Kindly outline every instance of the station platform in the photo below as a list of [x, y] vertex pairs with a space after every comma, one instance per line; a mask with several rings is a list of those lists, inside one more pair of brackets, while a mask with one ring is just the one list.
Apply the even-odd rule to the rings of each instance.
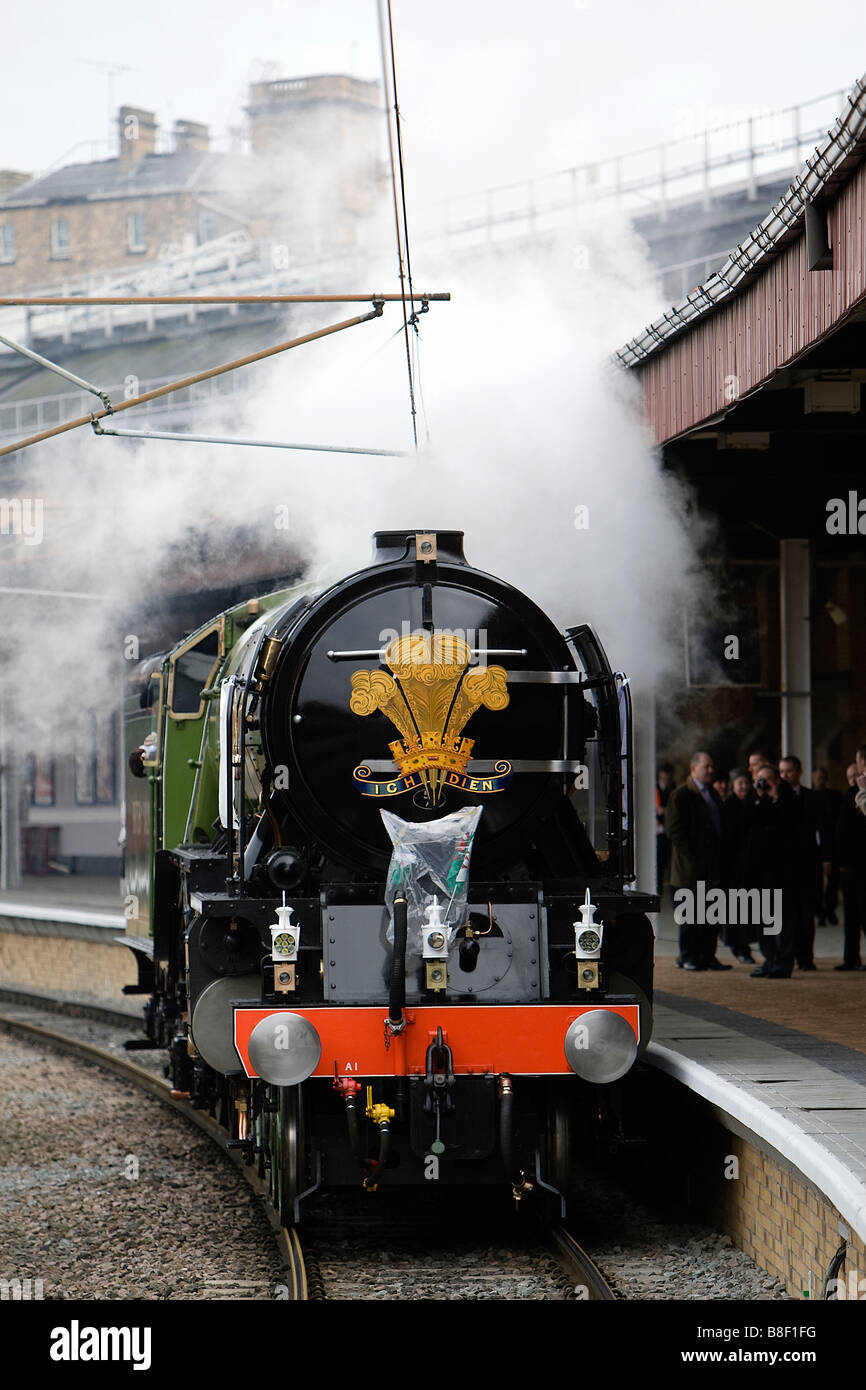
[[136, 983], [137, 973], [133, 954], [115, 939], [125, 933], [127, 924], [122, 909], [120, 878], [69, 874], [25, 876], [17, 888], [0, 891], [0, 983], [27, 985], [45, 991], [82, 991], [104, 1000], [122, 1000], [124, 987]]
[[[702, 1180], [714, 1191], [715, 1217], [757, 1262], [784, 1281], [792, 1297], [820, 1297], [829, 1271], [837, 1265], [847, 1291], [836, 1296], [866, 1297], [866, 972], [834, 970], [842, 962], [843, 926], [815, 927], [815, 969], [778, 980], [751, 977], [755, 965], [738, 963], [722, 944], [716, 957], [731, 970], [686, 972], [676, 966], [678, 929], [669, 906], [657, 918], [653, 1039], [645, 1059], [659, 1072], [690, 1089], [728, 1137], [727, 1152], [716, 1157], [725, 1166], [724, 1179], [704, 1169]], [[763, 958], [753, 946], [756, 964]]]
[[20, 886], [13, 889], [0, 889], [0, 914], [8, 916], [16, 904], [36, 909], [57, 908], [74, 911], [121, 914], [121, 880], [117, 877], [75, 874], [23, 875]]

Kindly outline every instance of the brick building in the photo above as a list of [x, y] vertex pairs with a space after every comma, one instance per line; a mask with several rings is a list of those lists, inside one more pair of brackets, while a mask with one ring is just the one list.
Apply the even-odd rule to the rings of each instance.
[[[36, 178], [12, 170], [0, 171], [0, 296], [52, 288], [55, 293], [97, 293], [108, 283], [113, 293], [184, 294], [295, 291], [310, 286], [339, 290], [351, 276], [355, 253], [363, 251], [383, 191], [385, 126], [379, 85], [339, 75], [254, 83], [249, 92], [247, 141], [232, 152], [217, 151], [206, 126], [186, 119], [161, 133], [155, 113], [126, 105], [118, 113], [118, 153], [111, 159], [69, 165]], [[0, 771], [6, 808], [5, 847], [0, 876], [13, 883], [20, 865], [27, 872], [109, 873], [118, 871], [122, 758], [117, 709], [91, 711], [78, 688], [82, 716], [44, 739], [32, 709], [21, 709], [16, 744], [21, 766], [10, 759]], [[140, 391], [251, 352], [295, 333], [300, 311], [265, 303], [242, 308], [139, 308], [110, 313], [85, 309], [5, 311], [3, 332], [122, 397], [130, 370]], [[233, 534], [231, 573], [207, 545], [207, 534], [189, 534], [189, 553], [142, 580], [142, 602], [118, 618], [116, 652], [129, 631], [140, 636], [142, 656], [167, 647], [214, 612], [298, 576], [304, 559], [272, 525], [250, 536], [239, 523]], [[37, 632], [45, 600], [26, 593], [89, 588], [70, 574], [61, 499], [48, 487], [46, 542], [33, 551], [12, 534], [0, 536], [0, 612], [7, 621], [27, 603]], [[17, 354], [0, 350], [0, 436], [9, 440], [92, 408], [93, 398]], [[138, 424], [191, 429], [218, 410], [224, 429], [231, 434], [248, 378], [230, 374], [141, 408]], [[43, 444], [7, 460], [6, 496], [40, 494]], [[135, 445], [118, 445], [128, 467], [135, 463]], [[71, 609], [70, 624], [84, 618]]]
[[11, 170], [0, 171], [0, 296], [39, 286], [73, 281], [78, 277], [117, 271], [188, 250], [241, 230], [257, 241], [270, 240], [298, 262], [356, 246], [376, 201], [382, 175], [381, 144], [384, 126], [379, 85], [336, 74], [251, 84], [248, 149], [225, 154], [212, 149], [208, 126], [188, 120], [176, 120], [167, 148], [159, 148], [157, 116], [141, 107], [123, 106], [118, 110], [118, 154], [112, 159], [65, 166], [36, 178]]

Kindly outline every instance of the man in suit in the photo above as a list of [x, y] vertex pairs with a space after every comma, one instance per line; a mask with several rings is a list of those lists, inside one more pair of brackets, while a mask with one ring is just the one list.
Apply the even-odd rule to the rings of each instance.
[[850, 789], [843, 800], [836, 832], [836, 842], [844, 910], [844, 962], [836, 970], [860, 970], [860, 932], [866, 933], [866, 814], [861, 814], [856, 800], [861, 791], [858, 785], [858, 779], [866, 776], [866, 745], [857, 750], [856, 762], [848, 767], [846, 774]]
[[826, 877], [826, 886], [822, 885], [822, 896], [818, 912], [818, 926], [839, 924], [836, 912], [839, 894], [840, 878], [835, 840], [836, 830], [843, 800], [842, 793], [829, 786], [829, 779], [826, 767], [819, 765], [813, 769], [812, 789], [817, 799], [821, 826], [823, 862], [830, 862], [830, 870]]
[[761, 767], [767, 765], [772, 765], [772, 761], [769, 756], [759, 749], [755, 749], [749, 754], [748, 761], [748, 772], [753, 784], [756, 780]]
[[[697, 900], [699, 882], [703, 882], [705, 892], [724, 885], [724, 849], [721, 802], [712, 785], [715, 774], [712, 759], [706, 751], [698, 751], [691, 756], [689, 778], [671, 794], [666, 813], [666, 832], [673, 846], [670, 879], [673, 889], [688, 889]], [[680, 928], [678, 965], [689, 971], [731, 969], [716, 959], [717, 927], [703, 922], [681, 923]]]
[[820, 907], [824, 873], [829, 874], [831, 868], [829, 851], [822, 844], [820, 803], [815, 792], [801, 785], [802, 763], [798, 756], [789, 753], [779, 761], [779, 774], [793, 791], [799, 816], [798, 827], [798, 861], [799, 891], [795, 905], [797, 919], [795, 940], [797, 964], [800, 970], [815, 971], [814, 951], [815, 916]]
[[[749, 776], [740, 768], [733, 768], [728, 778], [733, 792], [722, 804], [722, 823], [726, 853], [728, 888], [744, 888], [743, 869], [746, 840], [751, 820], [755, 796]], [[737, 960], [744, 964], [755, 964], [750, 948], [751, 941], [756, 939], [758, 926], [737, 920], [728, 923], [723, 933], [723, 940]]]

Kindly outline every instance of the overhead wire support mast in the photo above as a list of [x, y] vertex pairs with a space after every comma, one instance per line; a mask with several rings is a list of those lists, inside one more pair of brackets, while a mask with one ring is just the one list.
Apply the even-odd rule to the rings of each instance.
[[[99, 420], [206, 380], [382, 316], [384, 303], [403, 300], [404, 296], [396, 294], [284, 296], [225, 296], [51, 297], [0, 297], [0, 307], [15, 305], [48, 305], [77, 306], [93, 304], [252, 303], [318, 303], [373, 302], [370, 312], [322, 328], [288, 341], [151, 390], [113, 405], [107, 393], [60, 367], [7, 339], [2, 340], [13, 350], [35, 359], [42, 365], [98, 396], [103, 402], [103, 408], [0, 448], [0, 456], [4, 456], [62, 433], [90, 424], [96, 429]], [[425, 295], [430, 300], [447, 301], [451, 296], [447, 292]]]

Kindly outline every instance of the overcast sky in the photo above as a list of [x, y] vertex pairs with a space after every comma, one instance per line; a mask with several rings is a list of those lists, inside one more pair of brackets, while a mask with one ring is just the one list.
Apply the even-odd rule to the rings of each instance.
[[[428, 199], [533, 175], [669, 138], [683, 130], [722, 122], [849, 87], [866, 67], [866, 20], [862, 0], [837, 0], [826, 23], [809, 0], [733, 0], [707, 5], [698, 0], [523, 0], [392, 0], [399, 84], [413, 192]], [[380, 68], [375, 0], [150, 0], [146, 5], [115, 0], [34, 0], [5, 7], [0, 58], [0, 167], [33, 171], [90, 155], [73, 147], [108, 135], [109, 66], [127, 67], [113, 77], [112, 106], [125, 102], [155, 110], [163, 127], [181, 118], [205, 121], [217, 135], [240, 121], [248, 82], [260, 78], [340, 71], [377, 78]]]

